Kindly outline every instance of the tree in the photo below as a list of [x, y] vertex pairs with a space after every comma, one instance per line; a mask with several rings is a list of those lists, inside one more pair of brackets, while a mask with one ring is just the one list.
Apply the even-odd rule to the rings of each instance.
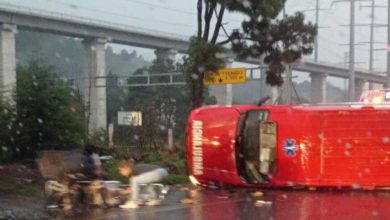
[[260, 58], [264, 63], [268, 65], [267, 77], [266, 79], [267, 83], [273, 86], [281, 86], [283, 83], [282, 73], [285, 71], [285, 67], [291, 63], [296, 61], [304, 55], [310, 54], [313, 50], [313, 46], [317, 32], [316, 26], [310, 23], [305, 24], [305, 18], [303, 14], [299, 12], [292, 16], [287, 16], [280, 20], [276, 18], [283, 7], [284, 1], [280, 0], [276, 0], [250, 1], [250, 4], [243, 4], [233, 0], [229, 0], [227, 5], [229, 10], [243, 13], [249, 17], [249, 21], [242, 21], [242, 33], [238, 30], [234, 30], [226, 42], [231, 42], [233, 51], [242, 59], [249, 57], [256, 58]]
[[17, 114], [16, 119], [12, 125], [15, 132], [13, 136], [14, 140], [15, 150], [14, 154], [18, 159], [33, 158], [39, 150], [48, 149], [70, 149], [82, 146], [84, 141], [84, 115], [81, 101], [78, 97], [76, 91], [66, 86], [50, 68], [34, 63], [30, 63], [29, 65], [17, 68], [17, 75], [16, 103]]
[[[137, 134], [137, 145], [144, 147], [158, 148], [166, 143], [167, 129], [172, 128], [174, 129], [174, 134], [180, 135], [184, 129], [187, 117], [191, 107], [189, 106], [188, 93], [184, 86], [171, 86], [135, 87], [130, 87], [128, 91], [128, 106], [125, 108], [135, 111], [141, 111], [143, 119], [141, 127], [130, 129], [132, 132]], [[146, 74], [153, 75], [152, 81], [155, 83], [169, 82], [167, 76], [159, 76], [159, 74], [177, 72], [174, 61], [165, 56], [166, 51], [157, 49], [155, 52], [156, 58], [151, 66], [147, 68], [139, 68], [134, 74], [135, 76], [139, 75], [140, 77], [138, 83], [144, 83], [142, 76]]]
[[[271, 85], [281, 85], [283, 82], [281, 75], [285, 69], [286, 65], [297, 60], [303, 55], [311, 53], [316, 33], [316, 27], [310, 23], [304, 24], [304, 17], [302, 13], [298, 13], [293, 16], [288, 16], [280, 20], [277, 17], [282, 9], [285, 2], [284, 0], [197, 0], [197, 14], [198, 28], [197, 35], [191, 38], [187, 56], [184, 60], [182, 71], [187, 73], [191, 90], [191, 96], [193, 108], [200, 107], [203, 102], [205, 89], [203, 85], [203, 81], [206, 72], [215, 71], [225, 65], [221, 55], [225, 50], [222, 45], [230, 43], [233, 51], [241, 58], [253, 57], [259, 58], [269, 65], [269, 69], [267, 73], [267, 83]], [[226, 10], [240, 13], [248, 17], [249, 21], [242, 21], [242, 30], [234, 30], [231, 34], [227, 33], [223, 26], [223, 18]], [[226, 35], [226, 40], [217, 43], [219, 33], [222, 28]], [[216, 24], [212, 25], [213, 16]]]

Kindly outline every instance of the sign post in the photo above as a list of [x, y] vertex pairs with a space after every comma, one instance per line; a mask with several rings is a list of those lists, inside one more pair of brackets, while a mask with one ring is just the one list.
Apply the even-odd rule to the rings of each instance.
[[244, 68], [224, 68], [226, 69], [221, 69], [216, 72], [208, 72], [205, 74], [204, 81], [203, 81], [205, 85], [216, 84], [232, 84], [245, 83], [247, 79], [246, 73], [246, 69]]

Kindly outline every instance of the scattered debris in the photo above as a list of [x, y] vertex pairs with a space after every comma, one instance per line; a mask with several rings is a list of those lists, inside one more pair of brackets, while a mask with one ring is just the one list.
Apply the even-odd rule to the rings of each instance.
[[222, 199], [228, 199], [231, 197], [227, 195], [218, 195], [217, 198]]
[[183, 200], [182, 198], [181, 203], [187, 205], [192, 204], [195, 202], [191, 199], [187, 198], [184, 199]]
[[272, 205], [272, 202], [270, 201], [258, 200], [255, 202], [255, 206], [260, 207], [268, 207]]
[[28, 183], [32, 183], [34, 181], [31, 179], [23, 178], [19, 178], [15, 177], [15, 179], [19, 181]]
[[184, 187], [180, 188], [180, 191], [189, 191], [189, 188], [187, 187]]
[[251, 195], [254, 197], [261, 197], [265, 194], [264, 193], [260, 191], [255, 191], [257, 192], [253, 192]]

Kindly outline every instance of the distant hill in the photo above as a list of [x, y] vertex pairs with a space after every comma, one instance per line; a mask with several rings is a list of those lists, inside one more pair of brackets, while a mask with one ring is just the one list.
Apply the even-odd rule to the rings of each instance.
[[[38, 61], [44, 64], [52, 67], [60, 74], [68, 78], [83, 78], [84, 59], [83, 55], [84, 51], [82, 43], [80, 39], [51, 34], [21, 30], [16, 34], [16, 49], [17, 65], [23, 65], [33, 60]], [[112, 73], [121, 76], [128, 76], [140, 68], [151, 65], [151, 62], [147, 61], [135, 51], [129, 53], [125, 50], [123, 50], [119, 53], [115, 53], [109, 45], [106, 49], [106, 66], [107, 74], [111, 72]]]

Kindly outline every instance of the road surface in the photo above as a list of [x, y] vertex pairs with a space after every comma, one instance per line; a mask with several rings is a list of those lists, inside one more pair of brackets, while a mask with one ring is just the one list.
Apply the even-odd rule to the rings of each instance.
[[[92, 209], [87, 212], [77, 214], [70, 217], [73, 219], [108, 219], [147, 220], [160, 219], [165, 220], [179, 219], [200, 220], [221, 219], [226, 220], [249, 219], [271, 219], [275, 220], [296, 219], [310, 220], [315, 219], [386, 219], [390, 218], [390, 191], [365, 191], [348, 189], [346, 190], [335, 189], [309, 190], [288, 190], [284, 189], [270, 190], [245, 189], [215, 190], [191, 188], [184, 187], [171, 190], [166, 199], [160, 206], [152, 207], [143, 206], [134, 210], [122, 210], [118, 208], [102, 209]], [[185, 198], [190, 198], [193, 204], [182, 204], [181, 200]], [[259, 191], [264, 193], [257, 193], [261, 196], [254, 195]]]

